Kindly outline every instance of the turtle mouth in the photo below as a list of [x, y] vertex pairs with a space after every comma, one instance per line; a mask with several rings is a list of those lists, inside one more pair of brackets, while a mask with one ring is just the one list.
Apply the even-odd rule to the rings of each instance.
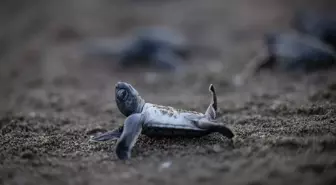
[[128, 84], [124, 82], [117, 82], [115, 86], [116, 89], [129, 89], [129, 84]]
[[133, 88], [132, 85], [129, 84], [124, 82], [118, 82], [115, 87], [116, 89], [116, 91], [123, 89], [124, 89], [131, 93], [138, 94], [138, 91], [137, 93], [136, 89]]

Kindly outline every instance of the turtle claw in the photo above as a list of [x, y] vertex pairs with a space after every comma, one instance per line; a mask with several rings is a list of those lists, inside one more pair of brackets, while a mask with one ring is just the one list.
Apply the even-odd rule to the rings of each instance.
[[122, 131], [123, 130], [117, 129], [116, 130], [110, 131], [100, 134], [93, 136], [90, 137], [90, 141], [99, 142], [106, 141], [114, 139], [116, 139], [120, 138]]

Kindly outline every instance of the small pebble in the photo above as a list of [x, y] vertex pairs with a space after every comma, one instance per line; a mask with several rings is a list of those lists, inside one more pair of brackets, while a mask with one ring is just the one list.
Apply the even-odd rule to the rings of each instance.
[[171, 161], [167, 161], [162, 163], [161, 164], [159, 167], [159, 171], [163, 171], [161, 170], [167, 169], [171, 167], [172, 163]]

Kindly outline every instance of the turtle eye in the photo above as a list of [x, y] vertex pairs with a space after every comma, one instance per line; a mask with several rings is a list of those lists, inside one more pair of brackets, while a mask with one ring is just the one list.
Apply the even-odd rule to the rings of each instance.
[[117, 94], [118, 99], [122, 100], [126, 100], [128, 96], [128, 92], [124, 89], [122, 89], [118, 91]]

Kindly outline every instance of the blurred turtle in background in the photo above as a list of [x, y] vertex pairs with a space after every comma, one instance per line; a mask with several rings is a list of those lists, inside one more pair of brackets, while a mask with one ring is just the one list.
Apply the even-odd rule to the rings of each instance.
[[308, 10], [298, 10], [295, 14], [292, 23], [293, 28], [300, 32], [301, 33], [310, 35], [315, 37], [319, 39], [327, 44], [329, 44], [336, 49], [336, 14], [332, 12], [324, 12]]
[[241, 85], [250, 77], [254, 74], [264, 69], [268, 69], [286, 72], [295, 72], [306, 73], [330, 68], [331, 66], [335, 65], [336, 59], [336, 54], [332, 47], [313, 37], [307, 35], [303, 35], [295, 33], [269, 33], [265, 35], [264, 42], [264, 47], [260, 53], [246, 65], [242, 73], [235, 77], [234, 82], [237, 85]]
[[136, 30], [134, 36], [129, 38], [123, 39], [118, 42], [118, 40], [104, 39], [96, 39], [86, 44], [85, 45], [85, 54], [91, 56], [114, 58], [118, 61], [119, 66], [127, 68], [133, 66], [152, 66], [159, 69], [168, 70], [177, 70], [180, 66], [183, 60], [188, 59], [190, 52], [186, 44], [186, 40], [179, 34], [171, 30], [159, 27], [150, 28], [143, 28]]
[[331, 66], [335, 64], [336, 55], [334, 50], [330, 47], [322, 42], [312, 37], [303, 35], [295, 34], [278, 34], [273, 33], [265, 35], [265, 42], [269, 56], [268, 60], [259, 67], [262, 68], [276, 68], [281, 70], [290, 71], [312, 72], [317, 70], [330, 68]]

